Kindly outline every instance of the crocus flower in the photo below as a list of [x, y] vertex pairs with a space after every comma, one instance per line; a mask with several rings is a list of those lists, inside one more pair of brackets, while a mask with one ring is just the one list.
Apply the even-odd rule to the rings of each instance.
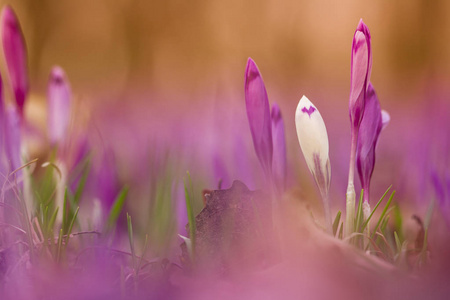
[[358, 127], [363, 117], [366, 97], [366, 93], [370, 80], [372, 64], [371, 36], [368, 28], [361, 19], [354, 34], [352, 46], [351, 67], [351, 84], [349, 104], [349, 112], [352, 125]]
[[364, 114], [367, 89], [370, 79], [372, 64], [371, 36], [368, 28], [361, 19], [354, 34], [352, 45], [351, 66], [351, 84], [349, 102], [349, 112], [351, 124], [351, 143], [348, 184], [346, 195], [346, 221], [345, 232], [347, 236], [350, 235], [353, 229], [355, 208], [355, 198], [354, 179], [356, 152], [358, 137], [358, 132], [360, 124]]
[[24, 104], [29, 88], [27, 68], [27, 61], [26, 46], [19, 23], [15, 14], [11, 7], [5, 6], [3, 9], [1, 18], [2, 30], [2, 39], [4, 54], [8, 69], [10, 80], [18, 108], [21, 115], [23, 114]]
[[47, 98], [48, 102], [48, 133], [51, 144], [62, 143], [67, 135], [67, 130], [69, 125], [70, 115], [70, 107], [71, 91], [69, 83], [62, 68], [55, 66], [52, 70], [49, 77]]
[[329, 145], [327, 131], [323, 120], [320, 113], [307, 97], [303, 96], [300, 100], [296, 109], [295, 118], [296, 127], [299, 143], [309, 169], [313, 176], [322, 196], [326, 221], [328, 231], [331, 232], [331, 216], [328, 198], [329, 187], [330, 185], [331, 171], [329, 159]]
[[[372, 84], [369, 84], [365, 106], [365, 110], [364, 117], [361, 122], [359, 130], [359, 134], [357, 146], [357, 167], [361, 185], [364, 190], [364, 215], [366, 219], [370, 215], [369, 196], [370, 181], [374, 169], [375, 161], [375, 151], [379, 136], [380, 133], [383, 127], [383, 122], [382, 113], [378, 99]], [[385, 112], [385, 127], [389, 121], [388, 114]]]
[[279, 192], [282, 193], [284, 192], [286, 184], [287, 163], [286, 152], [286, 148], [285, 131], [284, 124], [281, 112], [279, 107], [275, 102], [272, 106], [271, 116], [272, 120], [272, 126], [273, 148], [273, 160], [272, 164], [273, 176], [275, 184]]
[[245, 91], [246, 109], [255, 151], [265, 173], [268, 179], [271, 175], [273, 148], [272, 143], [271, 120], [268, 98], [264, 83], [260, 73], [254, 61], [249, 57], [247, 64], [245, 74]]

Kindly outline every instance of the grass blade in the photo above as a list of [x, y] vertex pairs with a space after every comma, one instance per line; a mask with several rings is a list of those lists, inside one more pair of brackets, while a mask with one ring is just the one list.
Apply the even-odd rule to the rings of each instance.
[[[187, 182], [184, 182], [185, 194], [186, 205], [188, 217], [189, 228], [189, 232], [190, 236], [189, 237], [191, 241], [192, 251], [193, 255], [192, 259], [194, 259], [195, 255], [195, 239], [196, 225], [195, 220], [192, 203], [191, 200], [186, 183]], [[188, 179], [192, 190], [192, 183], [191, 178], [189, 172], [187, 172]]]
[[122, 211], [124, 204], [126, 198], [129, 190], [129, 186], [124, 186], [117, 197], [116, 198], [110, 211], [107, 219], [106, 228], [105, 232], [110, 232], [110, 231], [115, 225], [119, 216]]
[[58, 239], [58, 244], [57, 251], [56, 262], [59, 263], [61, 255], [62, 241], [63, 233], [63, 229], [60, 229]]
[[128, 231], [130, 246], [130, 248], [132, 256], [132, 265], [134, 270], [136, 270], [135, 259], [134, 241], [133, 236], [133, 231], [132, 226], [131, 217], [127, 212], [127, 219]]
[[142, 265], [143, 259], [147, 250], [148, 244], [148, 234], [145, 235], [145, 240], [143, 250], [139, 260], [138, 265], [136, 271], [136, 276], [137, 276], [140, 269]]
[[73, 226], [77, 217], [79, 211], [79, 207], [78, 206], [73, 216], [67, 232], [66, 246], [66, 248], [69, 241], [70, 235], [72, 231]]
[[56, 207], [56, 208], [50, 219], [49, 224], [48, 222], [47, 232], [51, 233], [53, 230], [54, 225], [56, 220], [56, 217], [58, 213], [59, 209], [59, 207]]
[[363, 197], [364, 190], [361, 190], [361, 192], [358, 207], [356, 216], [355, 221], [354, 233], [355, 232], [360, 232], [359, 229], [360, 225], [363, 221], [363, 213], [362, 209]]
[[362, 226], [361, 231], [364, 232], [364, 230], [368, 224], [374, 213], [385, 197], [390, 190], [392, 186], [392, 184], [386, 191], [377, 203], [376, 205], [369, 216], [367, 220], [365, 220]]
[[338, 211], [338, 212], [334, 221], [333, 224], [332, 229], [333, 227], [333, 236], [336, 236], [337, 231], [341, 217], [341, 211]]
[[397, 249], [398, 253], [400, 253], [402, 249], [401, 241], [400, 240], [396, 231], [394, 231], [394, 236]]
[[[395, 191], [393, 191], [388, 201], [387, 202], [381, 215], [372, 233], [372, 238], [374, 238], [375, 234], [377, 231], [387, 212], [389, 208], [391, 202], [395, 194]], [[373, 215], [373, 212], [372, 213]]]

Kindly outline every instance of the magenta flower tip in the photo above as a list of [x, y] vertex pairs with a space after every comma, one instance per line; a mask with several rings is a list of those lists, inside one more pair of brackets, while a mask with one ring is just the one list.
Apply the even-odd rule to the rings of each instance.
[[29, 85], [28, 81], [27, 60], [26, 47], [21, 28], [17, 18], [11, 7], [5, 6], [2, 11], [1, 17], [2, 31], [1, 31], [4, 54], [8, 69], [10, 80], [18, 108], [23, 115], [23, 108], [26, 97], [28, 93]]
[[245, 74], [245, 95], [247, 114], [255, 150], [258, 158], [267, 176], [271, 173], [273, 149], [272, 140], [270, 108], [266, 89], [261, 75], [254, 61], [250, 58], [248, 58]]
[[352, 126], [358, 127], [363, 117], [366, 98], [366, 92], [368, 84], [369, 85], [372, 66], [372, 60], [371, 39], [370, 32], [368, 28], [361, 19], [354, 34], [352, 45], [351, 68], [351, 86], [349, 104], [349, 110]]

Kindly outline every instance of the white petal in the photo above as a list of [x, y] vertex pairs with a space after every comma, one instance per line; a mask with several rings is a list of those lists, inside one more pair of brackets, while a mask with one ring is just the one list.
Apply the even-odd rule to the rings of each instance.
[[325, 125], [320, 113], [317, 109], [305, 95], [300, 100], [296, 111], [295, 120], [298, 138], [304, 156], [311, 173], [314, 169], [314, 154], [319, 155], [322, 167], [324, 169], [328, 159], [329, 151], [328, 137]]

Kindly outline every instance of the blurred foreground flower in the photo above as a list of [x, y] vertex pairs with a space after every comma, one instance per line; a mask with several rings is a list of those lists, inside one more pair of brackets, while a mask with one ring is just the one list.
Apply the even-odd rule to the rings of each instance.
[[364, 114], [366, 98], [366, 93], [370, 78], [372, 66], [372, 59], [371, 38], [370, 33], [368, 28], [361, 19], [354, 34], [352, 45], [351, 68], [351, 85], [349, 101], [349, 112], [351, 124], [351, 146], [348, 184], [346, 196], [346, 236], [350, 235], [353, 229], [355, 208], [355, 199], [354, 178], [356, 151], [359, 127]]
[[287, 164], [286, 149], [285, 131], [284, 124], [281, 112], [279, 107], [275, 102], [272, 107], [271, 115], [272, 121], [273, 152], [273, 160], [272, 164], [273, 174], [274, 181], [277, 188], [279, 194], [281, 194], [285, 191], [286, 185]]
[[375, 151], [380, 133], [383, 127], [387, 125], [388, 120], [385, 120], [386, 124], [383, 124], [382, 113], [379, 101], [371, 82], [368, 86], [364, 117], [361, 122], [359, 130], [359, 136], [357, 146], [357, 167], [359, 176], [364, 193], [363, 198], [364, 196], [363, 210], [365, 219], [369, 218], [370, 212], [369, 198], [370, 190], [370, 182], [374, 168], [375, 162]]
[[273, 153], [272, 136], [270, 110], [268, 98], [264, 83], [260, 73], [254, 61], [249, 57], [247, 64], [245, 74], [245, 92], [246, 108], [255, 151], [265, 173], [267, 179], [271, 179], [272, 165], [272, 157]]
[[329, 190], [331, 175], [331, 169], [329, 159], [329, 145], [327, 131], [323, 120], [320, 113], [307, 97], [303, 96], [300, 100], [296, 109], [295, 118], [296, 127], [299, 143], [309, 169], [313, 176], [322, 196], [327, 230], [331, 234], [331, 215], [329, 201]]
[[65, 74], [62, 68], [57, 66], [53, 67], [49, 77], [47, 98], [48, 102], [48, 133], [49, 139], [52, 145], [63, 143], [66, 137], [70, 119], [70, 106], [71, 90]]
[[1, 19], [2, 31], [2, 41], [5, 59], [7, 64], [10, 80], [18, 108], [21, 115], [23, 115], [24, 105], [28, 92], [29, 87], [27, 69], [27, 60], [26, 47], [20, 25], [14, 12], [8, 5], [3, 8]]
[[447, 172], [445, 180], [441, 180], [436, 170], [432, 170], [431, 179], [434, 187], [437, 200], [440, 209], [439, 210], [443, 216], [446, 223], [450, 229], [450, 172]]

